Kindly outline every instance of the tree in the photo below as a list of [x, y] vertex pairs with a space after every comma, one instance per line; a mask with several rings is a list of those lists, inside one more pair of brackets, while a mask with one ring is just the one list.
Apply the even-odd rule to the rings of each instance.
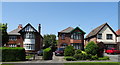
[[2, 46], [4, 46], [4, 44], [7, 44], [9, 37], [8, 39], [7, 28], [7, 22], [6, 24], [2, 23], [0, 23], [0, 33], [2, 33], [0, 36], [2, 36], [1, 40], [2, 38]]
[[44, 38], [43, 43], [45, 48], [51, 47], [55, 47], [57, 45], [56, 40], [56, 35], [52, 34], [46, 34], [48, 35], [44, 35]]
[[98, 46], [92, 41], [90, 42], [86, 45], [85, 51], [89, 54], [94, 55], [96, 55], [98, 51]]

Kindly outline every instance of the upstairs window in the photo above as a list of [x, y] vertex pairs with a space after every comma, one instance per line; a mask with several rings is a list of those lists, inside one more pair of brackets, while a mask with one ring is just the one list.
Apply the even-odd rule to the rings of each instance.
[[79, 33], [74, 33], [71, 35], [71, 39], [80, 40], [81, 38], [81, 34]]
[[102, 34], [98, 34], [98, 39], [102, 39]]
[[112, 35], [113, 34], [107, 34], [106, 37], [106, 39], [111, 40], [113, 38]]
[[9, 36], [9, 40], [16, 41], [17, 40], [17, 36]]
[[61, 37], [62, 40], [66, 39], [65, 38], [65, 34], [62, 34]]
[[34, 33], [30, 32], [26, 32], [28, 33], [25, 33], [24, 38], [27, 39], [34, 39], [35, 37], [34, 38]]

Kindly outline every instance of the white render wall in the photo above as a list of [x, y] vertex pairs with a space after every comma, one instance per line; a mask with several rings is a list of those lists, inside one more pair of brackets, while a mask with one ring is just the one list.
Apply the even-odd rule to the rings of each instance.
[[23, 44], [35, 44], [35, 39], [24, 39]]
[[[115, 34], [111, 31], [109, 27], [106, 25], [99, 33], [103, 34], [102, 35], [102, 39], [97, 39], [98, 42], [116, 42], [116, 38]], [[113, 37], [112, 40], [107, 40], [106, 38], [106, 34], [112, 34]]]
[[118, 37], [117, 38], [117, 42], [120, 42], [120, 36]]
[[[24, 41], [23, 41], [23, 46], [25, 48], [25, 50], [35, 50], [35, 39], [24, 39]], [[29, 44], [32, 44], [32, 45], [29, 45]], [[28, 44], [28, 45], [27, 45]]]

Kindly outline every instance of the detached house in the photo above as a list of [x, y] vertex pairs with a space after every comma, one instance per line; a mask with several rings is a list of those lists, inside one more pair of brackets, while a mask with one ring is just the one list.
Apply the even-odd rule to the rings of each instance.
[[41, 49], [43, 42], [43, 38], [40, 33], [41, 32], [40, 28], [41, 29], [40, 23], [38, 26], [38, 31], [30, 24], [29, 23], [24, 27], [23, 28], [21, 24], [20, 24], [17, 29], [15, 29], [8, 33], [9, 37], [9, 41], [7, 46], [10, 47], [21, 47], [25, 48], [26, 52], [35, 51], [37, 51]]
[[120, 51], [120, 30], [119, 28], [116, 32], [117, 36], [117, 42], [118, 48]]
[[65, 46], [72, 45], [75, 49], [79, 49], [84, 50], [84, 36], [85, 32], [78, 27], [75, 28], [69, 27], [59, 32], [58, 33], [58, 48], [65, 48]]
[[112, 47], [117, 48], [117, 42], [116, 44], [117, 39], [116, 36], [117, 36], [113, 29], [112, 29], [107, 23], [103, 24], [94, 29], [86, 36], [85, 41], [85, 46], [88, 42], [93, 41], [96, 43], [98, 43], [102, 42], [103, 43], [105, 48], [109, 48]]

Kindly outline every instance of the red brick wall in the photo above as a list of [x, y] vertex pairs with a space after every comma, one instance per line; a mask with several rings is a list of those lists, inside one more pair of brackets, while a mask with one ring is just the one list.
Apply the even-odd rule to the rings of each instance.
[[15, 41], [9, 40], [8, 44], [14, 44], [18, 45], [18, 43], [20, 43], [20, 47], [23, 47], [23, 40], [21, 36], [19, 36], [21, 35], [17, 36], [17, 40]]
[[[71, 39], [71, 34], [70, 33], [67, 33], [65, 34], [65, 39], [63, 41], [61, 37], [61, 35], [62, 33], [59, 32], [58, 34], [58, 47], [60, 47], [61, 44], [66, 43], [67, 44], [70, 45], [70, 43], [83, 43], [83, 46], [84, 46], [84, 34], [82, 34], [82, 37], [81, 40], [73, 40], [73, 39]], [[74, 30], [73, 32], [82, 32], [80, 30]], [[64, 33], [63, 34], [64, 34]]]
[[35, 33], [35, 51], [38, 51], [42, 48], [43, 40], [40, 40], [43, 38], [37, 33]]

